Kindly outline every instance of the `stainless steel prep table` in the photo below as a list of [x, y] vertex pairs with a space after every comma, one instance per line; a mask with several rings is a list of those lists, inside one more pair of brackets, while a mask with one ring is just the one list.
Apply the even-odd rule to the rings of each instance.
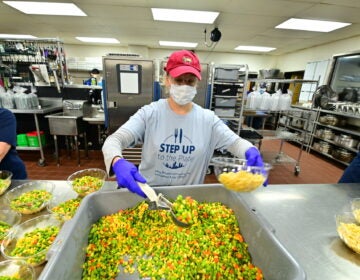
[[360, 184], [309, 184], [307, 185], [271, 185], [266, 188], [259, 189], [251, 193], [241, 194], [250, 207], [262, 215], [273, 228], [278, 239], [306, 271], [308, 279], [313, 280], [325, 279], [330, 280], [339, 280], [360, 279], [360, 256], [347, 248], [337, 235], [334, 214], [344, 211], [350, 211], [350, 202], [353, 198], [360, 197]]
[[[346, 247], [337, 235], [334, 214], [350, 209], [350, 202], [353, 198], [360, 197], [360, 184], [309, 184], [307, 185], [270, 185], [265, 188], [261, 188], [253, 192], [239, 194], [246, 202], [269, 226], [279, 240], [305, 271], [309, 280], [328, 279], [341, 280], [356, 279], [360, 277], [360, 256]], [[116, 181], [106, 181], [103, 190], [116, 189]], [[53, 181], [58, 186], [63, 186], [64, 190], [68, 188], [65, 181]], [[19, 185], [23, 181], [13, 181], [11, 188]], [[291, 280], [289, 279], [276, 279], [280, 280]]]
[[62, 104], [60, 101], [60, 104], [56, 104], [56, 103], [46, 106], [43, 105], [42, 108], [38, 109], [9, 109], [15, 114], [32, 114], [34, 117], [35, 125], [37, 133], [39, 145], [39, 147], [23, 147], [18, 146], [17, 149], [20, 150], [39, 150], [40, 152], [40, 158], [38, 162], [39, 167], [40, 166], [44, 166], [45, 164], [45, 160], [42, 143], [41, 142], [40, 130], [38, 118], [38, 115], [43, 115], [61, 110], [62, 110]]

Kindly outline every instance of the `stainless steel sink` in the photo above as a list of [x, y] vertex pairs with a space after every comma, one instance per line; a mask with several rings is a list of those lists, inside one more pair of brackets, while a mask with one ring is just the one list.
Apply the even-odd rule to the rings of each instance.
[[105, 123], [105, 116], [104, 111], [101, 107], [100, 105], [94, 105], [87, 102], [86, 101], [83, 105], [83, 120], [89, 123], [89, 124], [93, 124], [100, 125]]
[[82, 118], [83, 114], [82, 110], [64, 110], [63, 112], [47, 115], [46, 118], [48, 118], [49, 122], [50, 134], [54, 135], [58, 135], [75, 136], [81, 134], [85, 129], [85, 124]]

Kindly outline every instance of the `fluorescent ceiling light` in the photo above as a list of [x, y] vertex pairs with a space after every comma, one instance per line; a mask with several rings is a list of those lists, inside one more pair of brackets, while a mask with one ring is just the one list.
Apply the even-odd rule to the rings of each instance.
[[6, 4], [16, 9], [17, 9], [26, 14], [49, 15], [77, 16], [86, 16], [86, 14], [81, 10], [73, 3], [60, 3], [44, 2], [22, 1], [2, 1]]
[[76, 39], [77, 39], [84, 42], [97, 43], [120, 43], [117, 39], [113, 38], [109, 38], [93, 37], [76, 37]]
[[234, 49], [237, 50], [243, 50], [247, 51], [264, 52], [269, 52], [276, 49], [276, 48], [269, 47], [257, 46], [243, 46], [240, 45]]
[[37, 37], [30, 35], [13, 34], [12, 34], [0, 34], [0, 38], [9, 38], [14, 39], [18, 38], [25, 39], [33, 39], [37, 38]]
[[162, 46], [166, 46], [183, 47], [193, 48], [197, 47], [198, 43], [186, 42], [167, 41], [159, 41], [159, 44]]
[[286, 29], [301, 30], [309, 31], [324, 32], [328, 32], [347, 26], [351, 24], [352, 23], [347, 23], [328, 21], [316, 20], [302, 19], [294, 18], [290, 18], [290, 19], [286, 21], [275, 27], [276, 28]]
[[155, 8], [151, 8], [154, 20], [167, 21], [185, 22], [200, 23], [212, 24], [215, 20], [219, 14], [219, 12], [198, 11], [190, 10], [169, 9]]

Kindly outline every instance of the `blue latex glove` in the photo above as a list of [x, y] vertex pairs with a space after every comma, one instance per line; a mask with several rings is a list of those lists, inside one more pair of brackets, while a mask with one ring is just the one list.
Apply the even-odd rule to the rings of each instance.
[[126, 161], [126, 160], [122, 158], [120, 159], [114, 163], [113, 168], [114, 173], [115, 173], [118, 185], [118, 188], [124, 187], [131, 191], [132, 192], [137, 194], [142, 197], [146, 198], [146, 196], [140, 188], [136, 182], [137, 181], [142, 183], [146, 183], [146, 179], [142, 177], [138, 170], [136, 166], [130, 162]]
[[[249, 166], [264, 167], [264, 165], [262, 157], [259, 151], [256, 147], [250, 147], [245, 153], [245, 157], [247, 161], [247, 165]], [[268, 180], [266, 180], [263, 185], [266, 186], [267, 186], [268, 182]]]

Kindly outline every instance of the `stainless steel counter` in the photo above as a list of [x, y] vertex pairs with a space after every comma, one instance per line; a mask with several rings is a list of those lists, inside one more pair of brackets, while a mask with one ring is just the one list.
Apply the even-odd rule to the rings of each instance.
[[40, 158], [38, 161], [38, 165], [41, 166], [45, 166], [45, 160], [43, 148], [41, 141], [39, 121], [38, 120], [38, 115], [42, 115], [57, 111], [62, 110], [62, 103], [61, 98], [40, 98], [39, 100], [41, 107], [42, 108], [24, 109], [9, 109], [15, 114], [32, 114], [34, 118], [35, 126], [38, 135], [38, 139], [39, 147], [26, 147], [18, 146], [17, 149], [20, 150], [39, 150], [40, 152]]
[[[360, 279], [360, 256], [347, 248], [337, 235], [334, 214], [350, 210], [350, 202], [353, 198], [360, 197], [360, 184], [310, 184], [308, 185], [270, 185], [250, 193], [238, 194], [265, 222], [279, 240], [305, 271], [309, 280], [339, 280]], [[69, 189], [65, 181], [54, 181], [62, 192]], [[116, 182], [108, 181], [102, 189], [109, 190], [116, 188]], [[22, 181], [14, 181], [11, 187], [19, 185]], [[4, 205], [2, 201], [0, 196], [0, 204]], [[291, 280], [289, 279], [275, 279], [279, 280]]]
[[266, 188], [262, 188], [250, 193], [241, 195], [252, 208], [265, 218], [274, 231], [279, 240], [288, 250], [304, 269], [309, 280], [328, 279], [341, 280], [360, 279], [360, 256], [347, 248], [337, 235], [334, 214], [344, 211], [350, 211], [350, 202], [353, 198], [360, 197], [360, 184], [310, 184], [308, 185], [271, 185]]

